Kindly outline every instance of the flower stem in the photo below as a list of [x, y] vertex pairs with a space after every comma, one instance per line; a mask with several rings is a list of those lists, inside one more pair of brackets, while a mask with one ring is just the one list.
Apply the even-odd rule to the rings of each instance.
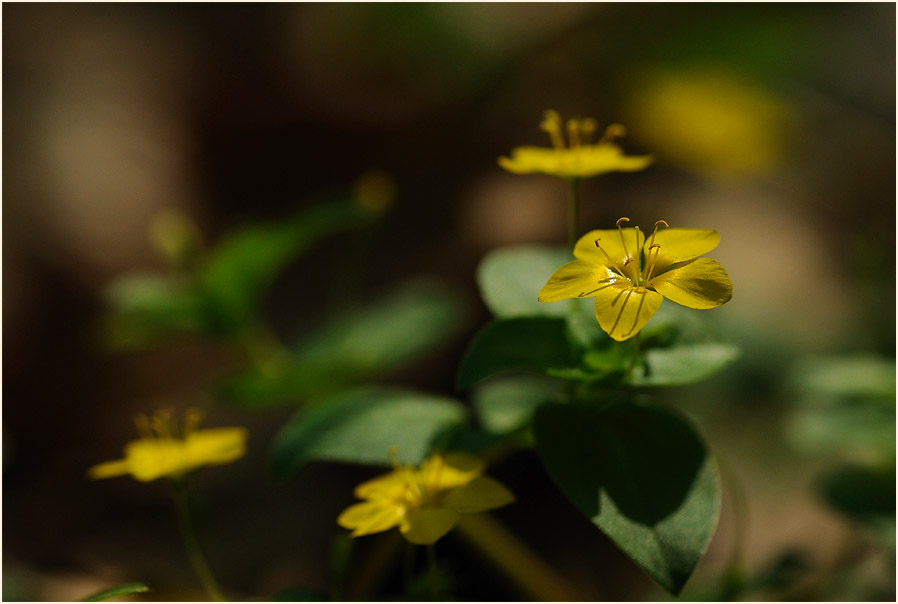
[[184, 543], [191, 565], [204, 589], [213, 601], [226, 601], [221, 589], [213, 575], [200, 548], [193, 524], [186, 482], [181, 477], [172, 481], [174, 488], [174, 495], [178, 516], [179, 523]]
[[525, 544], [486, 513], [463, 515], [457, 528], [459, 533], [472, 546], [508, 577], [513, 580], [527, 597], [536, 601], [565, 602], [589, 600], [540, 558]]
[[579, 215], [579, 178], [570, 178], [568, 181], [568, 245], [569, 249], [573, 250], [577, 240]]
[[626, 383], [629, 379], [638, 361], [640, 352], [640, 333], [637, 333], [633, 338], [633, 342], [634, 346], [633, 355], [630, 363], [623, 377], [623, 382]]

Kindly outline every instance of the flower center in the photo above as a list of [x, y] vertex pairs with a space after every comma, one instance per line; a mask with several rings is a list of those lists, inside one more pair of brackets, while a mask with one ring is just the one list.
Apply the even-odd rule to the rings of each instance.
[[[570, 119], [565, 125], [557, 111], [549, 110], [544, 113], [544, 118], [539, 127], [548, 134], [554, 148], [558, 150], [563, 150], [567, 148], [573, 149], [590, 145], [590, 139], [597, 129], [598, 123], [594, 118]], [[624, 136], [626, 132], [625, 128], [618, 124], [610, 124], [596, 144], [610, 143], [616, 138]], [[563, 134], [567, 133], [568, 144], [566, 147]]]
[[137, 415], [134, 420], [141, 439], [150, 441], [159, 440], [167, 441], [184, 439], [195, 430], [202, 418], [202, 411], [195, 408], [190, 408], [184, 411], [180, 431], [171, 410], [165, 409], [159, 410], [151, 418], [144, 414]]
[[653, 232], [644, 256], [644, 262], [640, 271], [639, 263], [639, 227], [634, 227], [637, 234], [635, 244], [637, 248], [632, 256], [629, 251], [623, 231], [622, 223], [629, 222], [629, 218], [623, 216], [616, 222], [624, 255], [622, 259], [615, 261], [599, 244], [600, 239], [596, 239], [594, 243], [607, 259], [610, 267], [619, 267], [621, 276], [626, 278], [637, 288], [643, 289], [653, 276], [661, 246], [655, 243], [655, 239], [660, 226], [670, 227], [666, 221], [660, 220], [655, 223]]

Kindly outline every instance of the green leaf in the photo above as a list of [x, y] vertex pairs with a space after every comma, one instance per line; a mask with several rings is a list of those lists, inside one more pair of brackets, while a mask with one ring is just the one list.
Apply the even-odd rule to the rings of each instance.
[[566, 368], [575, 366], [573, 351], [568, 338], [566, 322], [563, 318], [535, 317], [499, 320], [487, 325], [475, 338], [464, 357], [459, 371], [457, 383], [460, 389], [466, 389], [483, 379], [500, 373], [516, 371], [544, 373], [549, 368]]
[[338, 381], [351, 383], [370, 379], [410, 361], [441, 342], [460, 328], [467, 314], [462, 298], [458, 292], [437, 282], [419, 281], [399, 287], [381, 299], [368, 302], [364, 307], [348, 311], [336, 317], [315, 333], [309, 336], [297, 349], [297, 363], [315, 370]]
[[118, 597], [134, 594], [147, 592], [150, 589], [144, 584], [135, 582], [124, 584], [98, 592], [81, 600], [85, 602], [96, 602], [103, 601]]
[[571, 306], [565, 302], [545, 303], [538, 302], [538, 293], [554, 272], [564, 264], [574, 259], [568, 250], [541, 246], [516, 246], [497, 249], [487, 254], [477, 268], [477, 282], [484, 302], [496, 317], [505, 318], [529, 316], [566, 316]]
[[785, 433], [789, 443], [801, 452], [818, 455], [836, 452], [842, 455], [875, 456], [894, 459], [896, 442], [895, 407], [885, 407], [877, 402], [861, 401], [845, 403], [823, 399], [812, 399], [800, 404], [791, 414], [786, 423]]
[[225, 401], [251, 406], [301, 402], [311, 397], [319, 397], [381, 377], [413, 361], [443, 342], [461, 327], [467, 316], [467, 311], [460, 293], [441, 283], [423, 280], [405, 284], [359, 308], [350, 309], [338, 314], [307, 337], [289, 357], [274, 365], [254, 368], [226, 380], [219, 388], [219, 394]]
[[706, 343], [707, 344], [680, 345], [667, 348], [654, 348], [643, 352], [643, 362], [636, 367], [629, 380], [630, 384], [636, 386], [675, 386], [693, 383], [714, 375], [734, 362], [740, 355], [739, 349], [731, 345]]
[[296, 414], [275, 438], [272, 455], [273, 470], [277, 476], [284, 477], [294, 472], [307, 462], [314, 460], [324, 460], [366, 464], [387, 464], [389, 460], [388, 452], [391, 447], [398, 447], [398, 459], [405, 463], [420, 463], [440, 440], [466, 419], [466, 410], [459, 402], [452, 399], [407, 391], [379, 388], [368, 388], [336, 395]]
[[854, 465], [847, 465], [830, 472], [819, 481], [818, 488], [823, 497], [836, 509], [850, 517], [861, 522], [870, 522], [879, 517], [895, 517], [896, 497], [896, 479], [894, 467], [883, 469]]
[[108, 343], [113, 347], [131, 349], [150, 345], [175, 335], [201, 332], [205, 326], [202, 301], [185, 277], [153, 275], [132, 275], [117, 279], [106, 290], [105, 295], [111, 310], [106, 319], [105, 331]]
[[559, 381], [531, 375], [521, 375], [492, 380], [477, 388], [472, 397], [473, 406], [480, 423], [487, 432], [498, 434], [506, 434], [517, 430], [529, 424], [536, 409], [541, 405], [557, 399], [564, 391], [564, 384]]
[[325, 202], [314, 206], [294, 218], [246, 228], [228, 237], [210, 254], [200, 272], [200, 280], [205, 293], [214, 325], [226, 333], [243, 327], [251, 316], [257, 302], [276, 275], [288, 262], [327, 235], [363, 225], [368, 217], [358, 204], [348, 201]]
[[824, 396], [834, 398], [854, 400], [859, 399], [877, 399], [894, 403], [896, 392], [896, 367], [894, 358], [889, 359], [869, 354], [859, 354], [850, 356], [820, 357], [813, 357], [800, 360], [793, 371], [791, 378], [792, 386], [798, 393], [811, 395], [815, 397]]
[[720, 485], [715, 463], [699, 437], [685, 420], [669, 411], [654, 407], [623, 404], [604, 407], [582, 404], [545, 405], [537, 410], [534, 424], [536, 447], [551, 477], [576, 507], [663, 587], [674, 594], [679, 593], [707, 548], [716, 526], [720, 505]]

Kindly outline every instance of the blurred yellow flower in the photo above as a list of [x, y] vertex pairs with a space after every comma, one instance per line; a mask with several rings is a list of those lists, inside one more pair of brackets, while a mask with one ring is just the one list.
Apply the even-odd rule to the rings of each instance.
[[623, 216], [617, 222], [618, 230], [593, 230], [578, 240], [573, 253], [577, 260], [567, 263], [554, 273], [539, 293], [539, 302], [553, 302], [570, 298], [595, 296], [595, 314], [600, 327], [615, 340], [624, 341], [636, 335], [657, 311], [663, 298], [691, 308], [706, 309], [718, 307], [732, 298], [732, 284], [723, 266], [713, 259], [699, 257], [719, 245], [720, 237], [716, 231], [704, 229], [667, 229], [659, 231], [659, 226], [668, 227], [666, 221], [657, 221], [650, 240], [645, 241], [645, 235], [637, 228], [622, 228], [620, 223], [630, 221]]
[[557, 112], [550, 110], [545, 112], [540, 128], [549, 134], [554, 148], [527, 146], [513, 148], [510, 158], [500, 156], [498, 163], [502, 168], [517, 174], [541, 173], [567, 179], [586, 178], [613, 171], [640, 171], [653, 162], [652, 156], [626, 156], [618, 145], [612, 141], [626, 133], [624, 127], [618, 124], [610, 124], [601, 138], [591, 145], [589, 141], [597, 128], [597, 121], [591, 118], [580, 120], [570, 119], [566, 125], [569, 146], [564, 145], [562, 120]]
[[727, 180], [753, 178], [770, 174], [788, 158], [788, 146], [793, 120], [789, 106], [782, 97], [771, 93], [761, 84], [734, 72], [707, 68], [672, 72], [646, 73], [636, 76], [633, 90], [623, 107], [629, 121], [638, 125], [640, 138], [653, 148], [665, 161], [712, 179]]
[[478, 458], [462, 453], [435, 453], [424, 461], [419, 468], [398, 465], [394, 460], [394, 470], [357, 486], [354, 492], [355, 496], [366, 501], [349, 506], [336, 520], [342, 527], [352, 530], [353, 537], [385, 531], [397, 526], [405, 539], [414, 544], [432, 544], [452, 529], [459, 522], [461, 513], [474, 513], [501, 507], [514, 501], [514, 497], [508, 489], [493, 479], [483, 476], [484, 464]]
[[181, 434], [177, 435], [177, 427], [168, 411], [159, 411], [151, 420], [142, 414], [135, 419], [142, 438], [127, 443], [124, 449], [124, 459], [106, 462], [90, 467], [88, 475], [92, 480], [131, 474], [138, 481], [148, 482], [163, 477], [177, 478], [201, 466], [227, 464], [245, 455], [246, 430], [238, 427], [195, 430], [200, 418], [199, 411], [192, 409], [185, 412]]

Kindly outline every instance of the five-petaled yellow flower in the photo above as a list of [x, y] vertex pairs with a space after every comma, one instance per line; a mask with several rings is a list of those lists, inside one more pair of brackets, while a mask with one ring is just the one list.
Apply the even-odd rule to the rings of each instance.
[[385, 531], [398, 526], [405, 539], [414, 544], [432, 544], [448, 532], [459, 522], [461, 513], [481, 512], [513, 503], [514, 498], [510, 491], [498, 482], [482, 475], [485, 466], [478, 458], [462, 453], [434, 453], [417, 468], [399, 465], [394, 459], [394, 470], [357, 486], [354, 492], [355, 496], [366, 501], [349, 506], [336, 520], [343, 527], [352, 530], [353, 537]]
[[550, 110], [545, 112], [540, 128], [549, 134], [554, 148], [527, 146], [513, 148], [511, 158], [500, 157], [498, 162], [501, 167], [516, 174], [541, 173], [567, 179], [586, 178], [613, 171], [640, 171], [653, 162], [652, 156], [626, 156], [614, 140], [626, 134], [625, 128], [617, 123], [609, 125], [600, 139], [594, 143], [588, 142], [599, 126], [593, 118], [578, 120], [572, 119], [567, 122], [568, 147], [564, 144], [562, 120], [557, 112]]
[[723, 266], [714, 259], [698, 257], [716, 248], [721, 238], [715, 230], [670, 228], [659, 231], [659, 226], [668, 227], [666, 221], [658, 221], [650, 239], [646, 242], [645, 235], [637, 228], [622, 228], [620, 223], [630, 221], [624, 217], [617, 221], [618, 230], [594, 230], [583, 236], [577, 243], [573, 252], [577, 260], [567, 263], [554, 273], [539, 293], [539, 302], [553, 302], [570, 298], [595, 296], [595, 311], [597, 320], [602, 329], [617, 341], [624, 341], [636, 335], [657, 311], [663, 298], [691, 308], [706, 309], [718, 307], [732, 298], [732, 284]]
[[236, 427], [195, 430], [201, 416], [198, 410], [190, 409], [185, 412], [180, 436], [169, 411], [159, 411], [151, 420], [143, 414], [134, 419], [142, 438], [127, 443], [124, 449], [124, 459], [106, 462], [91, 467], [88, 471], [88, 476], [93, 479], [113, 477], [129, 474], [139, 481], [148, 482], [162, 477], [177, 478], [201, 466], [227, 464], [245, 455], [247, 434], [245, 429]]

